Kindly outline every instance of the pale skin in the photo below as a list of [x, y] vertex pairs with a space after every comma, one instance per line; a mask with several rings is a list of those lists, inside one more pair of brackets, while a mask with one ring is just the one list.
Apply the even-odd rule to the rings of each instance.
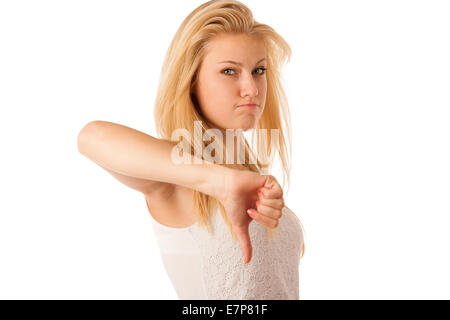
[[[241, 129], [245, 131], [255, 127], [264, 110], [267, 90], [267, 84], [265, 72], [267, 65], [266, 54], [264, 44], [260, 38], [243, 35], [236, 35], [218, 34], [209, 44], [206, 49], [207, 53], [204, 58], [199, 69], [199, 75], [194, 87], [194, 91], [205, 119], [212, 127], [220, 130], [225, 141], [226, 129]], [[234, 143], [234, 163], [237, 163], [236, 143]], [[240, 107], [253, 102], [258, 107]]]
[[[270, 175], [261, 175], [244, 169], [238, 164], [233, 169], [203, 161], [199, 164], [174, 164], [171, 160], [171, 152], [174, 144], [166, 140], [158, 139], [137, 130], [118, 124], [105, 121], [91, 121], [78, 134], [78, 151], [102, 167], [124, 184], [144, 194], [152, 215], [169, 226], [182, 227], [193, 224], [195, 220], [192, 210], [192, 191], [196, 190], [211, 196], [221, 202], [239, 242], [245, 263], [251, 262], [252, 248], [248, 228], [253, 220], [269, 228], [276, 228], [284, 207], [283, 190], [275, 178]], [[216, 36], [211, 43], [200, 67], [198, 79], [194, 91], [199, 101], [201, 110], [210, 125], [220, 130], [241, 128], [247, 130], [254, 127], [260, 118], [265, 106], [267, 83], [264, 70], [267, 64], [265, 48], [261, 39], [244, 35], [234, 35], [228, 34]], [[256, 103], [258, 107], [239, 107], [249, 103]], [[233, 61], [240, 64], [228, 62], [221, 61]]]

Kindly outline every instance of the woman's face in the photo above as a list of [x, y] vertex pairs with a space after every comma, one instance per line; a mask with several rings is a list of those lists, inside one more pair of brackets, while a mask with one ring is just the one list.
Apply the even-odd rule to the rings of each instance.
[[[264, 42], [259, 38], [241, 34], [219, 34], [213, 38], [207, 47], [206, 54], [199, 69], [197, 81], [193, 89], [198, 101], [202, 113], [211, 126], [221, 130], [230, 129], [242, 129], [246, 131], [251, 128], [255, 127], [265, 107], [267, 84], [265, 69], [267, 65]], [[252, 107], [241, 106], [249, 103], [257, 105]]]

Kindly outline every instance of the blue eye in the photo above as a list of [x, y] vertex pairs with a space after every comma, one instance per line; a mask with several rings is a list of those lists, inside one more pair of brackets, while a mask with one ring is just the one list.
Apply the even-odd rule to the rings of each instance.
[[[254, 73], [256, 73], [258, 75], [264, 75], [267, 69], [262, 67], [255, 69]], [[234, 75], [235, 70], [230, 68], [229, 68], [222, 70], [222, 74], [223, 73], [226, 75]], [[234, 73], [227, 73], [227, 71], [231, 71]], [[257, 70], [262, 70], [259, 72], [257, 72]]]
[[231, 75], [227, 73], [226, 72], [227, 71], [233, 71], [234, 73], [234, 70], [232, 69], [226, 69], [221, 72], [225, 72], [226, 76], [227, 75]]
[[262, 70], [261, 73], [257, 73], [258, 75], [262, 75], [266, 73], [264, 72], [268, 69], [261, 67], [256, 69], [257, 70]]

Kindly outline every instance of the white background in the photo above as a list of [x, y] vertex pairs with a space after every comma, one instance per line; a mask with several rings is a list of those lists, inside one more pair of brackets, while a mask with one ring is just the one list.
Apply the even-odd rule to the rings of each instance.
[[[270, 25], [288, 41], [294, 51], [291, 61], [285, 68], [284, 80], [292, 112], [293, 130], [293, 166], [291, 187], [284, 201], [301, 220], [305, 229], [306, 252], [300, 266], [300, 294], [302, 299], [450, 299], [450, 200], [450, 120], [450, 9], [447, 1], [246, 1], [257, 20]], [[79, 130], [90, 120], [105, 120], [120, 123], [154, 135], [153, 105], [163, 59], [172, 37], [184, 18], [204, 1], [0, 1], [0, 105], [1, 109], [0, 294], [1, 299], [177, 299], [161, 261], [143, 196], [121, 184], [101, 168], [78, 152], [76, 143]]]

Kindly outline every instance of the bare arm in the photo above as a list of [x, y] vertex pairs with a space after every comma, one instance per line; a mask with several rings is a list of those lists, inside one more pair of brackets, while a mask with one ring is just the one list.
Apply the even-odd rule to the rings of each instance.
[[249, 215], [248, 208], [256, 208], [257, 193], [260, 188], [269, 190], [266, 196], [275, 200], [282, 196], [282, 190], [273, 176], [267, 176], [245, 170], [235, 170], [201, 160], [201, 164], [176, 164], [172, 162], [171, 155], [175, 144], [169, 141], [158, 139], [139, 131], [122, 125], [104, 121], [94, 121], [87, 124], [78, 135], [78, 148], [81, 153], [107, 170], [124, 183], [134, 188], [149, 193], [163, 183], [182, 186], [193, 189], [214, 197], [222, 203], [242, 250], [245, 264], [249, 262], [252, 254], [252, 250], [249, 232], [249, 224], [253, 219], [270, 227], [276, 227], [280, 218], [278, 210], [265, 208], [265, 218], [261, 212], [253, 210], [252, 219]]
[[115, 176], [128, 181], [128, 185], [145, 193], [158, 189], [163, 184], [174, 184], [190, 188], [215, 197], [219, 196], [227, 174], [231, 169], [213, 164], [209, 164], [202, 160], [202, 164], [174, 164], [171, 160], [172, 147], [176, 144], [166, 140], [158, 139], [139, 131], [123, 125], [105, 121], [94, 121], [87, 124], [80, 132], [78, 136], [78, 151], [108, 171]]

